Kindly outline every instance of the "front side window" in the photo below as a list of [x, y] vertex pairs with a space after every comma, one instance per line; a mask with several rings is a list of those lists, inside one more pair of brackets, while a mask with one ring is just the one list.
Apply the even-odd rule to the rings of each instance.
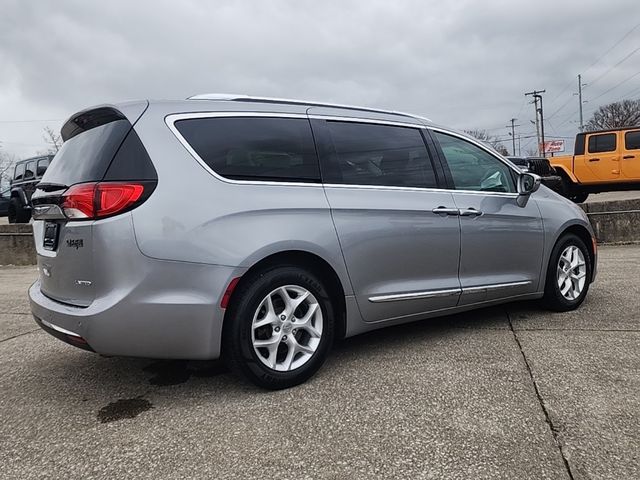
[[616, 150], [616, 133], [611, 133], [609, 134], [595, 135], [591, 135], [588, 140], [588, 153], [596, 153], [611, 152]]
[[301, 118], [259, 117], [213, 117], [179, 120], [175, 122], [175, 127], [200, 157], [214, 172], [229, 179], [248, 180], [310, 182], [320, 182], [320, 175], [318, 162], [309, 121]]
[[439, 143], [450, 171], [456, 190], [468, 190], [494, 192], [515, 193], [516, 189], [511, 170], [507, 165], [483, 149], [468, 141], [458, 137], [438, 132], [432, 132]]
[[416, 128], [340, 121], [327, 121], [326, 123], [335, 151], [335, 158], [326, 159], [328, 164], [325, 172], [325, 182], [343, 184], [433, 188], [438, 187], [433, 167], [420, 130]]
[[16, 165], [14, 173], [14, 181], [19, 181], [23, 180], [24, 175], [25, 171], [25, 164], [23, 163], [21, 164]]
[[625, 132], [625, 149], [630, 150], [640, 149], [640, 130], [638, 131]]

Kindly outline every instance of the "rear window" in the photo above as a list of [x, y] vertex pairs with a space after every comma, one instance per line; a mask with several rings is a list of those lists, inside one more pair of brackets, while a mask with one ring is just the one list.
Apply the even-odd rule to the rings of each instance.
[[49, 158], [45, 158], [38, 160], [37, 165], [36, 176], [40, 177], [45, 173], [50, 163]]
[[250, 180], [312, 182], [320, 182], [319, 166], [310, 126], [307, 119], [289, 118], [243, 117], [227, 118], [212, 117], [188, 119], [176, 121], [175, 127], [203, 161], [216, 173], [229, 179]]
[[588, 142], [588, 153], [598, 153], [616, 151], [616, 133], [609, 133], [611, 134], [593, 135], [590, 136]]
[[102, 179], [110, 163], [131, 127], [129, 120], [117, 120], [85, 131], [71, 138], [63, 144], [43, 176], [42, 182], [46, 184], [57, 184], [69, 186], [75, 184], [85, 182], [98, 181]]
[[625, 147], [627, 150], [640, 149], [640, 131], [633, 131], [625, 133]]

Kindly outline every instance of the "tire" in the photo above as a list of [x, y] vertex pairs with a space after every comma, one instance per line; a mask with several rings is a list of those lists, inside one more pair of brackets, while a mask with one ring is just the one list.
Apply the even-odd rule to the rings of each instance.
[[17, 197], [11, 197], [10, 204], [8, 210], [8, 219], [9, 223], [28, 223], [31, 216], [29, 211], [23, 208], [23, 205]]
[[[546, 276], [545, 291], [543, 299], [545, 306], [551, 310], [560, 312], [573, 310], [579, 307], [585, 299], [589, 288], [592, 272], [590, 252], [584, 242], [577, 236], [573, 234], [566, 234], [559, 239], [551, 253]], [[581, 283], [578, 277], [585, 281]]]
[[577, 204], [582, 203], [588, 198], [589, 194], [584, 192], [578, 192], [571, 195], [568, 198]]
[[[335, 333], [335, 308], [323, 283], [316, 275], [299, 267], [291, 266], [275, 266], [248, 277], [237, 287], [225, 318], [222, 355], [230, 370], [239, 373], [251, 382], [261, 387], [274, 390], [288, 388], [304, 382], [318, 371], [325, 361], [332, 346]], [[285, 309], [285, 294], [292, 303]], [[296, 302], [301, 302], [299, 308], [292, 307]], [[305, 318], [309, 319], [302, 327]]]
[[590, 193], [582, 192], [569, 180], [564, 176], [562, 176], [562, 180], [561, 189], [560, 193], [565, 197], [577, 204], [582, 203], [588, 198], [589, 194]]

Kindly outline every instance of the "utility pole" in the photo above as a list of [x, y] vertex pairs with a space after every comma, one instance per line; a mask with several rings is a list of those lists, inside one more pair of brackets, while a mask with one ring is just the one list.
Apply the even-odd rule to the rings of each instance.
[[[538, 142], [538, 151], [541, 156], [545, 156], [545, 148], [544, 121], [542, 101], [542, 96], [541, 94], [546, 92], [546, 89], [540, 91], [534, 90], [534, 91], [525, 93], [525, 96], [533, 96], [534, 100], [536, 116], [536, 130]], [[538, 107], [538, 101], [540, 104]]]
[[583, 111], [582, 90], [582, 86], [581, 74], [579, 74], [578, 77], [578, 86], [579, 108], [579, 119], [580, 129], [581, 133], [584, 129], [583, 120]]
[[516, 153], [516, 147], [515, 140], [516, 142], [515, 133], [515, 127], [521, 126], [519, 125], [515, 125], [516, 118], [511, 118], [510, 121], [511, 125], [506, 128], [511, 128], [511, 132], [510, 134], [512, 138], [512, 153], [515, 157]]

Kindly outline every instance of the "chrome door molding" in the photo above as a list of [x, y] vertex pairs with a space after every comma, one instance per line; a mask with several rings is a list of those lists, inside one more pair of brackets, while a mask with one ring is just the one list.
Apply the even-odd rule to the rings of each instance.
[[532, 284], [532, 281], [521, 281], [497, 284], [486, 285], [462, 288], [424, 291], [375, 296], [367, 298], [373, 303], [398, 301], [420, 299], [450, 296], [469, 293], [484, 293], [489, 291], [506, 290]]
[[368, 300], [373, 303], [388, 302], [404, 300], [426, 299], [428, 298], [445, 297], [458, 295], [463, 291], [459, 288], [455, 289], [451, 289], [435, 290], [387, 295], [369, 297]]

